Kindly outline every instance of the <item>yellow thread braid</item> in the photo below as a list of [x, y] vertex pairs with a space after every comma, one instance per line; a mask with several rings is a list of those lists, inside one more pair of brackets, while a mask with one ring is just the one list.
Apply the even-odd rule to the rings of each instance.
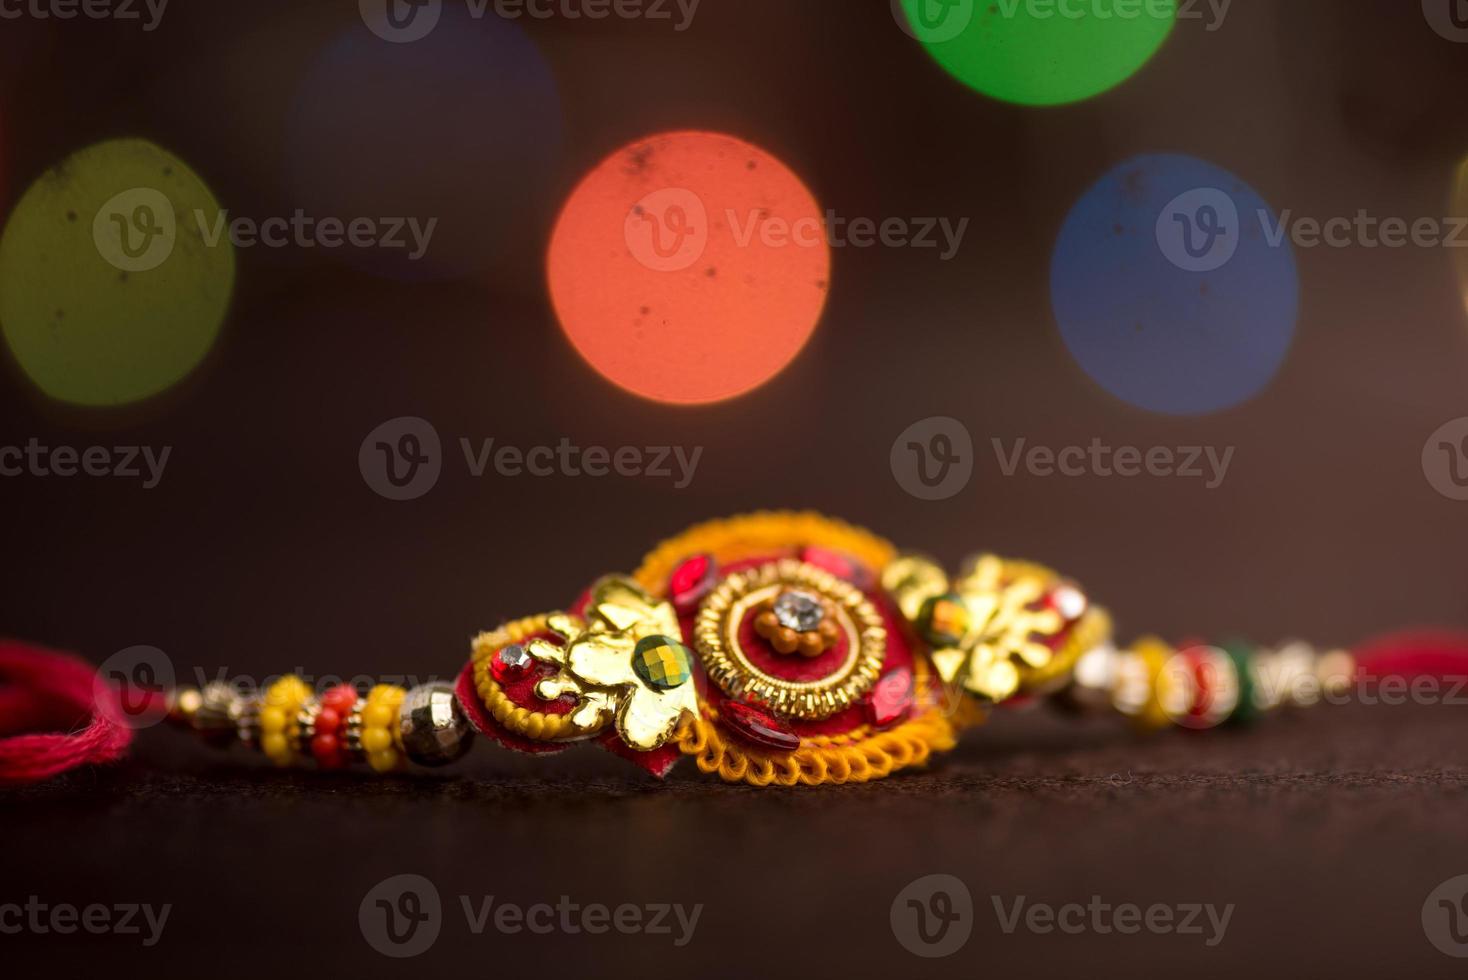
[[673, 571], [679, 563], [693, 555], [709, 552], [722, 564], [765, 556], [789, 548], [795, 542], [827, 548], [847, 554], [874, 570], [880, 570], [896, 556], [896, 550], [891, 543], [865, 530], [814, 512], [758, 512], [699, 524], [679, 535], [663, 542], [647, 555], [634, 577], [643, 588], [655, 595], [662, 595]]
[[955, 727], [934, 698], [926, 666], [919, 659], [914, 666], [914, 680], [917, 690], [916, 703], [923, 713], [889, 731], [874, 732], [870, 725], [863, 725], [844, 735], [803, 738], [801, 748], [787, 755], [768, 756], [723, 738], [714, 722], [717, 715], [701, 701], [702, 717], [686, 720], [677, 737], [681, 752], [693, 756], [701, 772], [718, 774], [724, 781], [764, 786], [774, 783], [785, 786], [859, 782], [880, 778], [907, 767], [924, 764], [933, 751], [952, 749], [956, 741]]
[[933, 709], [889, 731], [877, 734], [857, 744], [830, 747], [807, 744], [785, 756], [767, 756], [725, 740], [713, 723], [701, 717], [686, 720], [678, 735], [679, 750], [694, 757], [699, 769], [732, 783], [743, 782], [756, 786], [779, 785], [783, 786], [857, 783], [883, 777], [907, 767], [924, 764], [932, 752], [953, 748], [954, 730], [940, 710]]

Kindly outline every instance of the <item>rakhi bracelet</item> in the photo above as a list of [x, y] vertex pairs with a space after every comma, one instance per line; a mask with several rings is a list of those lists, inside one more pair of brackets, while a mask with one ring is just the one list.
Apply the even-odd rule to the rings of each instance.
[[[1353, 655], [1294, 643], [1271, 650], [1240, 643], [1171, 645], [1152, 637], [1118, 648], [1108, 614], [1075, 583], [1040, 565], [981, 554], [951, 577], [933, 560], [900, 552], [872, 533], [814, 513], [757, 513], [699, 525], [661, 544], [629, 576], [605, 576], [567, 608], [511, 621], [477, 636], [456, 683], [357, 688], [343, 684], [318, 693], [292, 675], [253, 692], [222, 682], [167, 693], [169, 719], [220, 746], [242, 743], [281, 765], [335, 769], [358, 763], [382, 773], [455, 762], [468, 750], [476, 733], [515, 751], [542, 755], [593, 742], [661, 778], [685, 757], [727, 782], [788, 786], [869, 781], [924, 764], [997, 709], [1042, 700], [1069, 711], [1117, 713], [1144, 729], [1244, 724], [1273, 709], [1313, 704], [1347, 689], [1360, 674]], [[53, 736], [0, 739], [0, 782], [41, 779], [81, 762], [115, 759], [128, 740], [117, 732], [117, 706], [98, 697], [82, 737], [89, 746], [35, 741]], [[0, 654], [0, 704], [27, 708], [0, 715], [35, 716], [46, 699], [82, 701], [74, 660], [46, 661], [8, 646]], [[1401, 644], [1377, 652], [1376, 663], [1439, 671], [1462, 660], [1462, 641], [1451, 636], [1437, 643], [1438, 659], [1403, 661]], [[64, 696], [50, 693], [49, 675], [70, 680]], [[0, 735], [21, 730], [0, 721]]]

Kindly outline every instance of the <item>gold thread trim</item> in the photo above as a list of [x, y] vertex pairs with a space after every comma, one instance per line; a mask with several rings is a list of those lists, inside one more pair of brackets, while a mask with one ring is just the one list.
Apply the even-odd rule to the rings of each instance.
[[[878, 611], [859, 590], [825, 571], [792, 559], [786, 559], [727, 577], [704, 601], [694, 625], [694, 640], [710, 680], [731, 698], [757, 701], [780, 714], [811, 720], [828, 718], [851, 706], [876, 683], [886, 651], [887, 632]], [[788, 584], [814, 590], [833, 603], [851, 649], [840, 670], [820, 680], [797, 682], [774, 677], [755, 666], [740, 646], [738, 635], [740, 621], [748, 606], [765, 598], [768, 591]]]

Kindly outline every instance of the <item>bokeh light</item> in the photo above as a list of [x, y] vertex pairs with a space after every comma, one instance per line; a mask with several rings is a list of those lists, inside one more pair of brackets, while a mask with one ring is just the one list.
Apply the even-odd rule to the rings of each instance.
[[340, 34], [317, 58], [299, 90], [290, 125], [288, 165], [298, 205], [314, 216], [356, 220], [415, 219], [423, 230], [436, 219], [425, 251], [405, 229], [406, 248], [360, 247], [341, 251], [355, 266], [408, 281], [480, 276], [511, 249], [520, 249], [548, 219], [554, 205], [552, 184], [564, 129], [555, 79], [543, 56], [518, 25], [501, 17], [471, 18], [465, 4], [448, 4], [430, 34], [408, 43], [389, 43], [360, 23]]
[[940, 66], [964, 84], [990, 97], [1023, 105], [1057, 105], [1089, 99], [1124, 82], [1144, 66], [1169, 36], [1176, 18], [1176, 0], [1081, 0], [1069, 3], [1034, 3], [1016, 0], [899, 0], [903, 26], [923, 45]]
[[1063, 339], [1080, 366], [1109, 393], [1143, 409], [1177, 415], [1209, 413], [1241, 404], [1264, 389], [1277, 373], [1290, 348], [1298, 315], [1299, 285], [1293, 248], [1276, 215], [1253, 189], [1214, 164], [1186, 156], [1159, 155], [1134, 158], [1113, 169], [1083, 196], [1064, 221], [1051, 262], [1052, 305]]
[[781, 372], [803, 348], [820, 318], [829, 288], [831, 251], [821, 207], [797, 175], [771, 154], [733, 137], [704, 131], [661, 134], [622, 148], [592, 170], [570, 196], [556, 224], [547, 260], [549, 287], [561, 325], [577, 350], [607, 379], [631, 392], [662, 402], [686, 404], [714, 402], [747, 393]]
[[150, 142], [131, 139], [101, 143], [81, 151], [46, 172], [20, 199], [0, 238], [0, 328], [19, 366], [46, 394], [61, 401], [86, 406], [112, 406], [136, 402], [166, 390], [188, 375], [212, 348], [228, 309], [235, 276], [234, 248], [221, 226], [219, 205], [204, 182], [180, 160]]

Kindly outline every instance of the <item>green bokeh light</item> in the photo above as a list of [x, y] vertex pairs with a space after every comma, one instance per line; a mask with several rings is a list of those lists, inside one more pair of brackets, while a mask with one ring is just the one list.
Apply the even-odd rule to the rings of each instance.
[[1176, 19], [1176, 0], [900, 0], [909, 31], [944, 69], [966, 85], [993, 98], [1024, 105], [1057, 105], [1089, 99], [1118, 85], [1142, 68], [1168, 38]]
[[22, 370], [50, 397], [81, 406], [109, 406], [133, 403], [164, 391], [188, 375], [211, 349], [227, 312], [235, 275], [234, 245], [223, 228], [218, 203], [200, 178], [174, 156], [144, 140], [118, 140], [87, 147], [48, 171], [30, 187], [10, 217], [0, 241], [0, 330]]

